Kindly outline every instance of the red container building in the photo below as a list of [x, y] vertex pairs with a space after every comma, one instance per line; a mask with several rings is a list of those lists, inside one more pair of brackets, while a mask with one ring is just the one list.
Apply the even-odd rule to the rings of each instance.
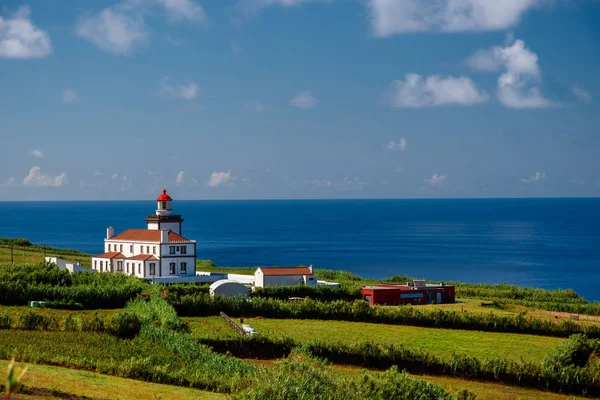
[[368, 301], [370, 305], [399, 305], [410, 304], [414, 305], [435, 303], [438, 304], [455, 302], [455, 286], [445, 286], [443, 282], [438, 285], [426, 284], [422, 281], [416, 281], [412, 284], [399, 285], [387, 284], [382, 284], [375, 286], [368, 286], [361, 289], [362, 296], [364, 300]]

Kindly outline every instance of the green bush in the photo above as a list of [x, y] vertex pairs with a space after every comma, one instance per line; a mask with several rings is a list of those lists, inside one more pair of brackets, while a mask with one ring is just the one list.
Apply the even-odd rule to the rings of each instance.
[[235, 399], [244, 400], [276, 400], [280, 399], [293, 400], [315, 399], [338, 400], [360, 400], [364, 399], [385, 400], [393, 399], [450, 400], [452, 396], [439, 386], [411, 378], [408, 374], [399, 372], [396, 367], [382, 373], [376, 373], [366, 372], [356, 378], [346, 378], [335, 372], [332, 368], [321, 362], [312, 358], [295, 355], [290, 359], [277, 362], [270, 368], [263, 368], [249, 380], [244, 390], [231, 396]]
[[12, 325], [12, 319], [8, 314], [4, 313], [2, 314], [0, 314], [0, 329], [10, 329]]
[[18, 321], [18, 328], [26, 330], [54, 330], [58, 329], [58, 321], [53, 317], [39, 314], [32, 310], [28, 310], [19, 314]]
[[142, 324], [138, 316], [130, 312], [120, 312], [111, 319], [110, 323], [109, 332], [115, 336], [124, 339], [130, 339], [138, 335], [141, 329]]
[[45, 300], [52, 306], [60, 308], [74, 309], [78, 307], [73, 303], [82, 303], [87, 309], [108, 308], [123, 308], [128, 301], [138, 296], [143, 290], [147, 288], [148, 284], [137, 278], [118, 273], [111, 274], [107, 273], [97, 274], [85, 272], [78, 272], [71, 275], [68, 271], [61, 271], [55, 265], [42, 264], [0, 265], [0, 305], [24, 305], [31, 300]]

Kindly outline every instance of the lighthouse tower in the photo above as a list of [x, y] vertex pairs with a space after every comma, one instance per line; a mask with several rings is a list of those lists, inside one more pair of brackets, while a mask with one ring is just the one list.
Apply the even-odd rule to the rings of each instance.
[[157, 209], [155, 215], [148, 215], [145, 221], [148, 223], [148, 230], [171, 230], [179, 235], [183, 234], [182, 233], [181, 225], [183, 221], [181, 215], [173, 214], [172, 207], [172, 198], [167, 193], [166, 189], [163, 189], [162, 194], [157, 199]]

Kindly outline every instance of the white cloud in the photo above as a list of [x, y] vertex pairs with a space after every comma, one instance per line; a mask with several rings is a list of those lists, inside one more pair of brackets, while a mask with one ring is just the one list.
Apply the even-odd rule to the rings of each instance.
[[184, 19], [192, 21], [197, 21], [199, 22], [204, 20], [206, 16], [203, 7], [191, 0], [158, 0], [158, 2], [167, 12], [170, 17], [175, 20], [179, 20]]
[[553, 106], [552, 102], [543, 95], [540, 87], [542, 80], [537, 54], [526, 48], [524, 41], [520, 40], [515, 40], [504, 47], [495, 46], [486, 50], [480, 50], [470, 57], [467, 61], [472, 68], [485, 71], [504, 70], [497, 81], [498, 88], [497, 93], [498, 99], [504, 106], [517, 109], [530, 108], [544, 108]]
[[67, 178], [64, 172], [56, 176], [52, 176], [41, 173], [41, 167], [35, 166], [30, 169], [28, 176], [23, 179], [23, 184], [27, 186], [52, 187], [58, 187], [63, 186], [67, 184]]
[[231, 175], [231, 171], [227, 171], [229, 172], [213, 172], [210, 176], [209, 180], [206, 182], [206, 186], [211, 187], [216, 187], [227, 183], [236, 178]]
[[438, 31], [447, 32], [470, 31], [489, 31], [506, 29], [516, 24], [524, 13], [535, 6], [544, 2], [546, 0], [368, 0], [368, 6], [371, 17], [372, 30], [376, 36], [383, 37], [415, 31]]
[[112, 176], [112, 180], [117, 180], [119, 176], [117, 173], [114, 173]]
[[171, 77], [166, 77], [161, 80], [160, 87], [160, 93], [169, 97], [182, 99], [189, 100], [196, 98], [199, 90], [199, 86], [194, 82], [190, 82], [186, 85], [176, 84], [178, 85], [171, 85], [168, 83]]
[[67, 89], [63, 91], [61, 95], [63, 103], [69, 104], [72, 103], [77, 102], [80, 98], [78, 94], [72, 90], [71, 89]]
[[44, 154], [41, 150], [37, 149], [34, 149], [29, 153], [35, 157], [42, 158], [44, 157]]
[[184, 180], [184, 176], [185, 174], [183, 170], [181, 170], [177, 175], [176, 179], [176, 183], [179, 184], [181, 184]]
[[537, 182], [545, 179], [545, 173], [543, 172], [536, 172], [536, 173], [529, 177], [525, 178], [521, 178], [521, 181], [527, 183]]
[[578, 86], [572, 86], [570, 89], [572, 94], [580, 101], [583, 102], [591, 102], [592, 98], [590, 94], [582, 88]]
[[16, 178], [14, 177], [10, 177], [7, 182], [7, 184], [11, 185], [15, 183], [16, 182]]
[[105, 51], [112, 52], [118, 54], [125, 55], [133, 53], [138, 46], [145, 44], [147, 37], [146, 29], [143, 18], [139, 16], [135, 17], [128, 15], [122, 10], [115, 8], [106, 8], [97, 15], [91, 16], [81, 17], [78, 22], [76, 31], [79, 36], [89, 41]]
[[386, 147], [390, 150], [398, 150], [403, 151], [405, 150], [407, 146], [407, 142], [405, 138], [401, 137], [398, 142], [393, 141], [393, 140], [387, 143]]
[[431, 185], [436, 185], [440, 184], [444, 182], [446, 178], [446, 176], [445, 174], [441, 174], [435, 173], [429, 178], [427, 178], [424, 180], [425, 182], [430, 184]]
[[30, 18], [31, 11], [29, 5], [24, 5], [19, 8], [12, 18], [4, 18], [0, 16], [0, 58], [23, 59], [41, 58], [49, 56], [52, 51], [51, 41], [48, 33], [36, 27], [32, 22]]
[[257, 99], [244, 103], [243, 105], [243, 109], [256, 112], [263, 112], [271, 110], [271, 107], [261, 102], [261, 100]]
[[312, 109], [318, 105], [318, 100], [313, 96], [312, 96], [311, 92], [305, 91], [306, 92], [301, 92], [294, 96], [290, 101], [290, 105], [298, 108], [305, 109]]
[[399, 108], [404, 107], [418, 108], [423, 107], [429, 107], [454, 104], [459, 105], [469, 105], [482, 103], [488, 100], [488, 96], [483, 90], [479, 89], [471, 79], [463, 76], [457, 77], [435, 75], [424, 78], [420, 75], [412, 73], [406, 75], [404, 80], [394, 80], [384, 95], [384, 103], [390, 106]]

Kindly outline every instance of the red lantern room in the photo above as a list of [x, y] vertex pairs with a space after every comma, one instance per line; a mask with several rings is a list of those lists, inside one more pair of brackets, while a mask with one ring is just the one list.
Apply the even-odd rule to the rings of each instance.
[[147, 217], [146, 221], [148, 224], [148, 230], [170, 230], [181, 236], [181, 225], [183, 221], [180, 214], [173, 214], [172, 205], [172, 198], [167, 193], [166, 189], [163, 189], [161, 194], [157, 198], [157, 208], [156, 213]]
[[158, 206], [157, 207], [156, 215], [165, 216], [171, 215], [172, 213], [172, 199], [167, 193], [166, 189], [163, 189], [162, 193], [157, 199]]

